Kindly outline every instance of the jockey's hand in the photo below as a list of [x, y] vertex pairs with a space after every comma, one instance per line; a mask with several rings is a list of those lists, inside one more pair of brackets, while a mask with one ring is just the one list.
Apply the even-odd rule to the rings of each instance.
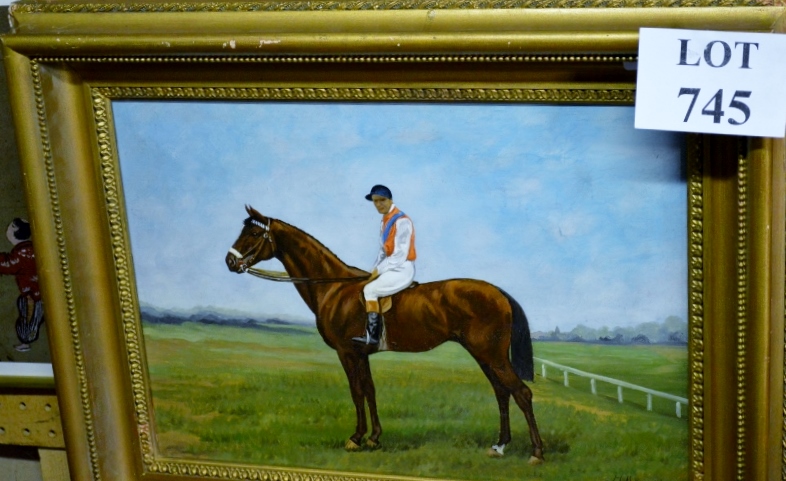
[[369, 277], [369, 281], [376, 279], [379, 275], [379, 274], [376, 268], [374, 268]]

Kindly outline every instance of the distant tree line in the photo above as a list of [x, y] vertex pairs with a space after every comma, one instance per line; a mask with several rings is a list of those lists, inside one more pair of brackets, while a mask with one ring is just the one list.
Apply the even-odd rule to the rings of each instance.
[[664, 344], [683, 345], [687, 344], [687, 322], [677, 316], [670, 316], [662, 322], [648, 322], [629, 327], [618, 327], [610, 328], [606, 326], [599, 328], [593, 328], [581, 324], [568, 332], [562, 332], [557, 326], [553, 331], [533, 333], [533, 339], [539, 341], [587, 342], [592, 343], [625, 344]]
[[203, 324], [258, 328], [273, 325], [285, 326], [296, 325], [304, 325], [305, 323], [278, 317], [259, 316], [255, 317], [237, 312], [225, 312], [215, 309], [198, 307], [188, 311], [177, 311], [157, 308], [152, 306], [142, 305], [140, 309], [141, 319], [144, 323], [178, 325], [188, 322]]

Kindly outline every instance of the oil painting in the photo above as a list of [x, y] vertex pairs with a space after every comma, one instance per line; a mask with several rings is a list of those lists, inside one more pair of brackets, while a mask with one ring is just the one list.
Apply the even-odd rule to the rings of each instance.
[[443, 479], [688, 480], [687, 195], [684, 135], [633, 129], [633, 107], [516, 104], [420, 103], [143, 101], [117, 100], [112, 108], [147, 366], [156, 450], [164, 457], [351, 473]]

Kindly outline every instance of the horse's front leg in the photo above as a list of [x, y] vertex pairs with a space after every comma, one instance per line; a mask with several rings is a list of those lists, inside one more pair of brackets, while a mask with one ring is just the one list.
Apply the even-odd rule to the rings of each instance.
[[375, 388], [371, 372], [369, 359], [368, 356], [360, 356], [360, 362], [361, 380], [363, 393], [368, 404], [372, 430], [366, 444], [370, 449], [375, 449], [380, 446], [379, 439], [382, 433], [381, 423], [380, 423], [377, 410]]
[[352, 398], [356, 412], [356, 425], [355, 432], [349, 439], [345, 445], [345, 449], [349, 451], [355, 451], [361, 449], [360, 445], [367, 430], [365, 411], [365, 396], [363, 388], [363, 364], [359, 354], [352, 352], [338, 352], [339, 358], [348, 380]]

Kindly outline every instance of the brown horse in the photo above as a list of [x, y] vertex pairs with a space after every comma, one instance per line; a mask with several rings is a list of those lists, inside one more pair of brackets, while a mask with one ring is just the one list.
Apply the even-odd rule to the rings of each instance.
[[[404, 352], [424, 352], [450, 340], [461, 344], [478, 363], [494, 389], [500, 412], [500, 429], [498, 442], [489, 451], [489, 455], [502, 456], [505, 447], [510, 441], [509, 403], [511, 395], [527, 419], [532, 445], [531, 465], [543, 462], [543, 449], [532, 407], [532, 391], [521, 381], [534, 379], [532, 348], [527, 320], [520, 305], [504, 291], [486, 282], [467, 279], [454, 279], [417, 285], [394, 295], [394, 308], [384, 314], [384, 334], [389, 350]], [[359, 298], [368, 272], [347, 265], [318, 241], [303, 231], [282, 221], [266, 217], [247, 205], [248, 217], [238, 238], [226, 256], [226, 263], [230, 271], [242, 273], [258, 262], [275, 257], [281, 261], [300, 295], [316, 317], [317, 328], [327, 345], [336, 350], [347, 377], [357, 417], [355, 432], [346, 443], [346, 450], [359, 450], [367, 429], [365, 403], [370, 410], [371, 432], [365, 444], [371, 448], [377, 448], [382, 430], [377, 412], [375, 393], [368, 356], [378, 351], [379, 346], [353, 342], [352, 338], [364, 334], [366, 314]]]

